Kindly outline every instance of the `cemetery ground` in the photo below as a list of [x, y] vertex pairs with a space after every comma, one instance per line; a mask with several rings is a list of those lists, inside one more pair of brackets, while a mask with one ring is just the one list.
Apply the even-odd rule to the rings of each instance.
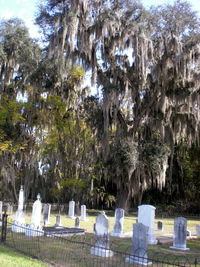
[[16, 266], [25, 267], [44, 267], [48, 265], [31, 258], [14, 251], [3, 246], [0, 246], [0, 263], [1, 267], [12, 267]]
[[[40, 253], [47, 256], [52, 263], [54, 260], [59, 261], [59, 260], [65, 252], [65, 246], [67, 246], [68, 252], [71, 250], [71, 257], [73, 257], [80, 261], [80, 257], [85, 257], [90, 253], [90, 249], [95, 243], [95, 236], [93, 233], [93, 228], [97, 215], [102, 211], [96, 210], [87, 210], [87, 221], [80, 221], [80, 227], [86, 230], [85, 235], [66, 237], [66, 243], [58, 238], [46, 237], [48, 236], [42, 237], [32, 238], [31, 245], [28, 241], [29, 237], [24, 237], [24, 234], [8, 232], [7, 239], [11, 244], [11, 240], [15, 235], [15, 247], [26, 247], [25, 253], [34, 257], [35, 255], [30, 253], [38, 246], [39, 241], [40, 243]], [[173, 263], [177, 258], [184, 263], [189, 259], [193, 264], [196, 258], [200, 259], [200, 238], [192, 238], [187, 241], [187, 246], [191, 250], [185, 251], [173, 250], [169, 248], [173, 241], [173, 236], [172, 238], [174, 223], [174, 217], [156, 217], [154, 228], [158, 241], [158, 245], [148, 245], [148, 258], [160, 261], [169, 261]], [[131, 253], [131, 237], [121, 238], [110, 236], [110, 250], [117, 251], [124, 253]], [[133, 224], [136, 223], [137, 215], [136, 213], [130, 213], [130, 215], [124, 217], [124, 232], [132, 232]], [[199, 224], [199, 217], [188, 217], [187, 228], [194, 235], [196, 232], [196, 224]], [[66, 213], [61, 213], [61, 219], [62, 225], [68, 227], [74, 227], [75, 221], [74, 219], [67, 218]], [[114, 211], [106, 211], [106, 214], [109, 220], [109, 232], [113, 231], [114, 223]], [[51, 213], [49, 226], [55, 226], [55, 217], [58, 213], [52, 211]], [[164, 228], [163, 232], [157, 231], [157, 222], [161, 220], [163, 222]], [[26, 213], [26, 223], [30, 223], [31, 217], [31, 210]], [[9, 216], [9, 221], [14, 220], [14, 214]], [[89, 244], [83, 248], [83, 243]], [[200, 266], [198, 261], [198, 266]]]

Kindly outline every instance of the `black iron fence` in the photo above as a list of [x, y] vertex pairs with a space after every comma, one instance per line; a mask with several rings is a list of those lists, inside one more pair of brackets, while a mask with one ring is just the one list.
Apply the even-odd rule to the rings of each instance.
[[[7, 221], [7, 214], [3, 214], [1, 230], [1, 242], [5, 245], [33, 257], [48, 263], [50, 265], [56, 266], [79, 267], [111, 267], [109, 266], [118, 267], [126, 267], [146, 265], [161, 266], [193, 266], [197, 267], [200, 266], [200, 255], [194, 256], [179, 254], [181, 255], [176, 255], [172, 252], [171, 254], [149, 251], [144, 251], [143, 255], [141, 255], [141, 251], [135, 255], [130, 255], [131, 247], [131, 238], [130, 241], [130, 245], [128, 248], [125, 244], [119, 246], [117, 238], [109, 239], [110, 243], [109, 247], [100, 247], [96, 246], [97, 242], [95, 234], [90, 234], [67, 236], [63, 237], [32, 230], [32, 235], [26, 235], [27, 227], [23, 227], [18, 225], [14, 225]], [[13, 232], [13, 225], [15, 230]]]

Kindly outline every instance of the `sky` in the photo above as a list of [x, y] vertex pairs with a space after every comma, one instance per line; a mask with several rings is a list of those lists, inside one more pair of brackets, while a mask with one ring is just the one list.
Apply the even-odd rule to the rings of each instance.
[[[0, 19], [8, 19], [12, 17], [18, 17], [24, 20], [26, 25], [29, 29], [30, 35], [35, 38], [39, 37], [38, 29], [36, 25], [34, 25], [34, 17], [37, 11], [37, 6], [40, 0], [0, 0]], [[141, 0], [143, 4], [147, 7], [148, 7], [152, 5], [157, 5], [165, 3], [173, 3], [173, 0]], [[192, 5], [194, 10], [198, 11], [200, 15], [200, 1], [198, 0], [189, 0], [189, 1]]]

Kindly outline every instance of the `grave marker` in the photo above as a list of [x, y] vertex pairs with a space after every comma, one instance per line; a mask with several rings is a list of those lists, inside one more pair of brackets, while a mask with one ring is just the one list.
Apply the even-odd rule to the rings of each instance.
[[154, 228], [155, 210], [156, 208], [154, 206], [148, 205], [142, 205], [138, 207], [138, 223], [141, 223], [148, 227], [148, 244], [157, 244], [156, 236], [154, 232]]
[[86, 205], [81, 205], [81, 215], [80, 220], [83, 221], [87, 221], [86, 214]]
[[74, 216], [75, 210], [75, 203], [73, 200], [69, 202], [69, 206], [68, 215], [67, 217], [73, 219], [75, 219], [75, 214]]
[[117, 208], [115, 211], [115, 216], [114, 231], [109, 234], [112, 236], [119, 236], [117, 237], [123, 236], [123, 231], [124, 215], [124, 210], [120, 208]]
[[171, 249], [184, 250], [188, 250], [190, 249], [186, 247], [186, 243], [187, 229], [187, 220], [185, 218], [181, 217], [178, 217], [174, 219], [174, 233], [173, 242], [173, 246], [170, 246]]
[[149, 265], [153, 263], [151, 262], [150, 261], [149, 263], [147, 254], [148, 238], [148, 227], [144, 225], [141, 223], [137, 223], [133, 225], [132, 247], [131, 252], [131, 256], [126, 258], [124, 262], [133, 263], [144, 265]]
[[49, 204], [45, 204], [43, 208], [43, 219], [44, 225], [51, 223], [49, 222], [50, 216], [51, 205]]
[[109, 229], [108, 219], [104, 212], [103, 213], [98, 215], [96, 219], [95, 230], [96, 238], [96, 242], [95, 246], [91, 248], [90, 252], [91, 254], [103, 257], [109, 257], [113, 256], [113, 252], [109, 249], [109, 240], [108, 227]]
[[59, 216], [58, 214], [56, 217], [56, 222], [55, 227], [62, 227], [61, 218], [60, 214]]

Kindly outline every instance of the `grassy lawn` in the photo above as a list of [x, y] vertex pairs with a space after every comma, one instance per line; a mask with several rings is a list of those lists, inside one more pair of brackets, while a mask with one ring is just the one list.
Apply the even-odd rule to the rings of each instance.
[[3, 267], [11, 267], [15, 266], [22, 267], [43, 267], [47, 266], [47, 265], [31, 258], [25, 256], [7, 248], [3, 246], [0, 246], [0, 266]]

